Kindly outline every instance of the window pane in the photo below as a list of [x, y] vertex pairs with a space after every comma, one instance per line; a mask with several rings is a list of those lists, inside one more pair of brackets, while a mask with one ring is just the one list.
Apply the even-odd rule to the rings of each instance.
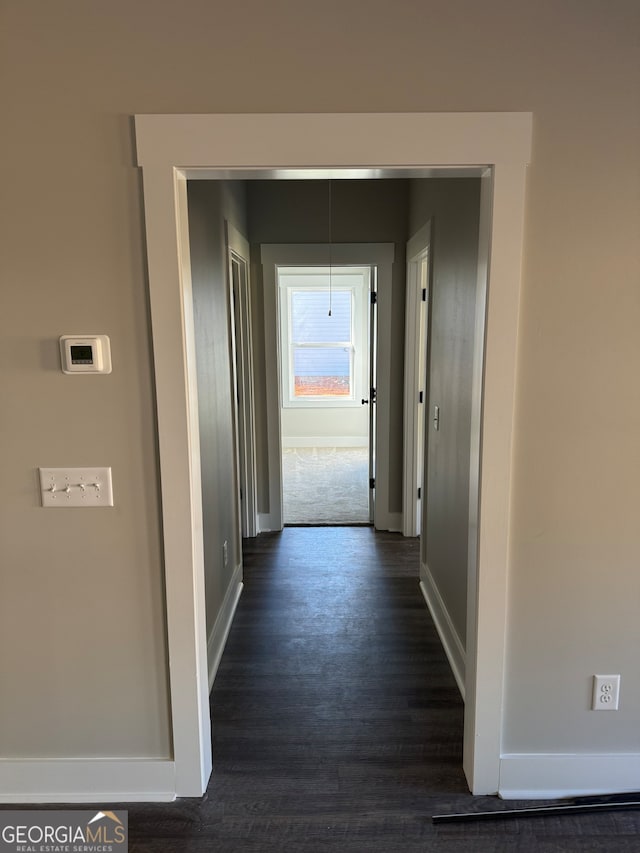
[[291, 293], [292, 339], [294, 343], [312, 343], [351, 342], [351, 293], [347, 291], [334, 291], [331, 296], [332, 315], [328, 317], [329, 303], [329, 291], [324, 290], [296, 290]]
[[344, 348], [314, 347], [308, 347], [302, 348], [294, 346], [293, 354], [294, 360], [294, 397], [320, 396], [339, 397], [350, 396], [351, 392], [350, 371], [350, 351]]

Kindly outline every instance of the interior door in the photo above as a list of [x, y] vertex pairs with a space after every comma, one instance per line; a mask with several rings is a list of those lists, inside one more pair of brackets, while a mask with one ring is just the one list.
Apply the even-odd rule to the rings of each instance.
[[241, 536], [246, 536], [242, 506], [243, 491], [242, 487], [243, 477], [243, 444], [239, 427], [241, 398], [239, 389], [238, 372], [238, 358], [237, 341], [239, 334], [238, 297], [239, 277], [239, 262], [232, 257], [231, 264], [231, 279], [229, 288], [231, 364], [233, 400], [233, 438], [235, 462], [235, 483], [234, 494], [236, 521], [236, 554], [242, 554]]
[[252, 338], [249, 284], [249, 245], [245, 237], [226, 222], [231, 319], [231, 360], [233, 368], [237, 461], [239, 488], [239, 515], [242, 537], [254, 537], [258, 533], [256, 451], [254, 403]]
[[419, 262], [419, 296], [417, 308], [418, 322], [417, 368], [416, 411], [416, 464], [415, 477], [416, 503], [415, 516], [417, 528], [416, 535], [420, 535], [421, 531], [422, 508], [425, 495], [425, 447], [426, 435], [427, 385], [428, 327], [429, 263], [429, 254], [427, 249], [421, 256]]
[[369, 344], [368, 348], [369, 360], [369, 480], [369, 519], [372, 524], [375, 520], [375, 488], [376, 466], [376, 398], [377, 394], [376, 373], [377, 314], [377, 268], [372, 266], [370, 280], [369, 317]]
[[405, 347], [403, 509], [403, 535], [408, 536], [419, 536], [423, 528], [423, 505], [426, 501], [425, 454], [428, 384], [430, 273], [430, 223], [413, 236], [407, 244], [407, 274], [406, 297]]

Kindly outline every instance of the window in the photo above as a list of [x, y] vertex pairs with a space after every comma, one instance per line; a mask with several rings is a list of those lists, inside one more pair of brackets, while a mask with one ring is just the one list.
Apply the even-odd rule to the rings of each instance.
[[369, 268], [335, 268], [330, 271], [325, 267], [278, 268], [281, 356], [282, 402], [285, 407], [360, 405], [360, 398], [367, 383], [368, 349], [366, 314], [370, 277]]
[[329, 294], [327, 289], [298, 289], [290, 288], [289, 293], [290, 334], [293, 368], [292, 372], [293, 386], [290, 391], [295, 399], [314, 397], [353, 397], [353, 356], [354, 352], [352, 310], [353, 295], [351, 291], [343, 290], [331, 293], [331, 316], [328, 312]]

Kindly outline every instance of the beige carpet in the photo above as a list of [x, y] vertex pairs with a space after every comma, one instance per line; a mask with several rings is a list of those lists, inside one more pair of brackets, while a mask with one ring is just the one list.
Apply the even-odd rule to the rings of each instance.
[[322, 447], [318, 448], [283, 448], [283, 512], [285, 524], [356, 524], [369, 522], [369, 461], [367, 448]]

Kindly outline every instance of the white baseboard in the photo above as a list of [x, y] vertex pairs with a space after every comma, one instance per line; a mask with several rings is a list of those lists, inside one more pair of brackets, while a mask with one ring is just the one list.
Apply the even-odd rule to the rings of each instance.
[[368, 446], [368, 435], [362, 436], [332, 436], [282, 436], [282, 444], [283, 448], [303, 448], [326, 447], [354, 447], [366, 449]]
[[420, 587], [442, 643], [463, 701], [465, 696], [466, 653], [462, 642], [457, 632], [433, 578], [427, 566], [422, 563]]
[[101, 804], [117, 802], [170, 802], [176, 799], [175, 766], [173, 760], [133, 759], [60, 759], [38, 760], [2, 759], [0, 763], [0, 802], [17, 804], [46, 803], [92, 803]]
[[209, 637], [207, 645], [208, 674], [209, 692], [211, 691], [233, 619], [239, 598], [243, 587], [242, 578], [242, 566], [238, 565], [235, 569], [233, 575], [226, 592], [225, 597]]
[[536, 754], [505, 754], [501, 756], [499, 794], [503, 799], [553, 799], [557, 798], [631, 792], [640, 791], [640, 753], [585, 754]]

